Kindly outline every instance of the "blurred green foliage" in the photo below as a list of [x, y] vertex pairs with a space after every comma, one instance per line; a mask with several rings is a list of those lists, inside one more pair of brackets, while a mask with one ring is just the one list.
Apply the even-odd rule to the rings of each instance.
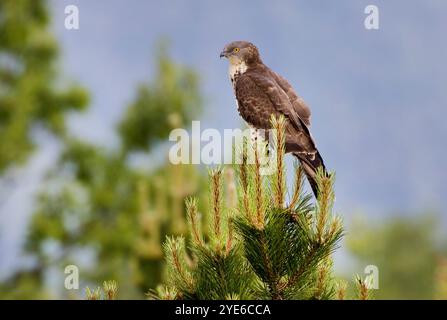
[[59, 136], [66, 134], [64, 117], [69, 110], [80, 110], [86, 107], [89, 99], [86, 91], [78, 85], [61, 86], [56, 66], [58, 54], [58, 47], [54, 38], [48, 30], [49, 19], [45, 2], [41, 0], [30, 1], [26, 0], [1, 0], [0, 5], [0, 134], [1, 138], [0, 149], [0, 174], [9, 167], [23, 162], [28, 158], [35, 146], [32, 136], [32, 130], [38, 126], [42, 126]]
[[[176, 166], [165, 164], [150, 171], [135, 168], [130, 165], [128, 159], [131, 151], [137, 145], [142, 145], [141, 137], [135, 135], [137, 142], [126, 132], [120, 147], [115, 150], [108, 150], [84, 141], [73, 139], [65, 139], [65, 145], [58, 166], [50, 173], [47, 189], [39, 195], [38, 208], [32, 218], [26, 245], [26, 252], [35, 258], [36, 264], [35, 270], [40, 270], [39, 276], [44, 287], [45, 272], [55, 266], [57, 270], [63, 270], [64, 266], [70, 264], [78, 265], [82, 271], [82, 280], [102, 283], [105, 279], [113, 279], [120, 283], [120, 298], [142, 298], [144, 293], [162, 281], [164, 268], [161, 245], [166, 234], [183, 234], [186, 230], [185, 211], [183, 203], [187, 196], [195, 195], [200, 197], [199, 190], [207, 190], [199, 172], [192, 166]], [[155, 133], [145, 129], [152, 126], [152, 122], [137, 121], [132, 124], [133, 130], [147, 134], [147, 140], [155, 144], [167, 139], [170, 130], [170, 126], [162, 127]], [[138, 93], [136, 99], [140, 108], [135, 108], [135, 103], [130, 105], [132, 117], [139, 118], [138, 112], [145, 113], [153, 108], [151, 104], [156, 100], [149, 94], [153, 89], [149, 86], [146, 91], [149, 95], [142, 96]], [[178, 101], [174, 111], [169, 103], [159, 110], [159, 117], [167, 117], [175, 112], [180, 120], [187, 117], [193, 107], [189, 102], [184, 104]], [[84, 266], [79, 265], [79, 252], [89, 253], [89, 263]], [[145, 149], [150, 162], [152, 148], [149, 143]], [[175, 90], [184, 91], [183, 87], [174, 87], [168, 88], [175, 96]], [[162, 61], [157, 61], [160, 67], [168, 63], [165, 55]], [[188, 89], [198, 93], [198, 86]], [[159, 88], [157, 94], [161, 94], [163, 88]], [[123, 120], [127, 125], [133, 121]], [[46, 248], [51, 243], [51, 252]], [[174, 68], [172, 61], [170, 68]]]
[[149, 150], [156, 142], [166, 138], [172, 128], [184, 127], [189, 125], [197, 117], [202, 100], [200, 95], [197, 89], [198, 85], [198, 78], [196, 73], [189, 68], [174, 64], [168, 57], [166, 43], [161, 43], [157, 53], [158, 69], [151, 84], [139, 85], [137, 92], [137, 96], [134, 101], [129, 107], [118, 127], [124, 148], [132, 151], [136, 151], [140, 150], [145, 151]]
[[[161, 282], [164, 276], [164, 264], [161, 245], [166, 235], [179, 235], [186, 232], [184, 199], [189, 196], [203, 197], [199, 190], [208, 190], [199, 170], [192, 166], [174, 166], [166, 162], [158, 166], [150, 165], [151, 169], [137, 169], [129, 160], [136, 151], [151, 163], [154, 158], [160, 159], [161, 148], [153, 148], [166, 140], [172, 128], [187, 126], [200, 112], [201, 104], [198, 76], [194, 71], [171, 60], [166, 46], [160, 46], [154, 60], [156, 68], [153, 81], [139, 86], [133, 102], [128, 106], [117, 128], [121, 144], [113, 150], [78, 139], [64, 129], [64, 115], [69, 109], [78, 110], [87, 105], [87, 94], [76, 86], [60, 92], [53, 85], [58, 79], [54, 62], [57, 56], [57, 44], [48, 31], [48, 12], [44, 1], [8, 1], [0, 1], [0, 54], [2, 87], [0, 93], [0, 133], [3, 139], [0, 145], [0, 172], [28, 156], [32, 146], [30, 131], [39, 122], [61, 139], [62, 149], [58, 163], [49, 173], [46, 181], [36, 200], [36, 208], [30, 222], [24, 248], [26, 254], [32, 263], [25, 269], [17, 271], [0, 285], [0, 298], [68, 298], [84, 296], [82, 288], [88, 285], [94, 286], [106, 280], [116, 280], [120, 286], [120, 298], [143, 298], [146, 292]], [[64, 267], [70, 264], [78, 265], [80, 272], [80, 291], [64, 290]]]
[[356, 219], [349, 228], [347, 246], [357, 262], [360, 269], [368, 265], [376, 265], [379, 270], [379, 290], [373, 290], [374, 297], [378, 299], [436, 299], [438, 288], [442, 285], [437, 277], [438, 269], [441, 265], [440, 262], [447, 252], [447, 242], [440, 235], [437, 219], [429, 215], [423, 215], [417, 218], [401, 217], [388, 218], [380, 223], [372, 223], [366, 220]]

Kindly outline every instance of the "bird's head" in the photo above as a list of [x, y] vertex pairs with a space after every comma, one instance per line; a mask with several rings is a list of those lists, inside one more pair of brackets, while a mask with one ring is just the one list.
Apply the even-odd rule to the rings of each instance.
[[226, 45], [220, 54], [220, 58], [224, 57], [228, 59], [231, 64], [237, 65], [243, 63], [247, 65], [253, 64], [261, 61], [258, 49], [255, 45], [249, 42], [245, 41], [235, 41]]

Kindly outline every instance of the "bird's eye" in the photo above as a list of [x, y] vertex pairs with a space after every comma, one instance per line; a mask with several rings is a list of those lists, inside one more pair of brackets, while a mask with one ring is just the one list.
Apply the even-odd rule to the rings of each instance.
[[235, 53], [237, 53], [241, 50], [237, 47], [233, 49], [234, 54]]

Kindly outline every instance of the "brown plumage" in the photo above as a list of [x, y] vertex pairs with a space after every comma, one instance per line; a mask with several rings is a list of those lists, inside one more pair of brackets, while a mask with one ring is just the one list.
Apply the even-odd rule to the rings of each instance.
[[271, 126], [270, 121], [272, 113], [276, 116], [283, 115], [286, 119], [286, 134], [285, 143], [286, 153], [291, 153], [299, 159], [314, 193], [318, 197], [318, 190], [315, 178], [316, 171], [320, 167], [326, 172], [323, 160], [317, 148], [309, 130], [311, 112], [307, 105], [295, 92], [287, 80], [267, 67], [261, 60], [258, 49], [252, 43], [244, 41], [235, 41], [225, 46], [220, 56], [228, 58], [229, 62], [229, 73], [238, 105], [238, 110], [242, 118], [251, 126], [257, 129], [269, 130]]

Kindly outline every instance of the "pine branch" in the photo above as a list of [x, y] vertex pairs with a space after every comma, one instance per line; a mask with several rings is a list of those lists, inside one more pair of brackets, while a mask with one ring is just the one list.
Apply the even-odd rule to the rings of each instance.
[[[278, 128], [273, 145], [279, 150], [275, 158], [276, 166], [273, 176], [269, 180], [261, 174], [261, 158], [266, 150], [264, 145], [255, 142], [253, 146], [243, 139], [242, 158], [237, 167], [238, 184], [234, 190], [232, 171], [226, 173], [225, 198], [222, 189], [222, 169], [210, 170], [210, 208], [212, 219], [210, 238], [205, 237], [199, 225], [196, 200], [188, 199], [186, 203], [191, 241], [188, 248], [194, 262], [188, 265], [184, 242], [183, 238], [173, 239], [168, 238], [165, 245], [169, 274], [169, 287], [159, 291], [159, 297], [191, 299], [330, 299], [336, 296], [344, 297], [344, 290], [335, 286], [332, 276], [332, 263], [331, 256], [343, 234], [341, 219], [332, 215], [334, 197], [333, 188], [334, 176], [324, 174], [321, 170], [317, 172], [316, 179], [320, 192], [316, 205], [311, 203], [312, 195], [302, 195], [303, 170], [300, 166], [296, 167], [294, 192], [289, 205], [284, 207], [286, 190], [284, 164], [285, 119], [272, 119], [272, 126]], [[236, 208], [233, 196], [235, 190], [238, 198]], [[253, 164], [248, 161], [250, 155], [254, 155]]]
[[338, 300], [344, 300], [346, 295], [347, 285], [346, 281], [341, 280], [337, 282], [336, 287], [337, 296]]
[[306, 272], [310, 272], [311, 268], [310, 267], [315, 255], [315, 251], [316, 250], [312, 249], [311, 250], [300, 267], [284, 282], [281, 284], [280, 291], [284, 291], [288, 288], [295, 286], [298, 281], [304, 276]]
[[230, 216], [229, 214], [228, 221], [228, 236], [226, 244], [226, 248], [225, 252], [227, 256], [228, 255], [233, 247], [234, 234], [233, 233], [233, 216], [231, 213], [233, 211], [230, 211]]
[[263, 262], [267, 271], [267, 284], [269, 288], [271, 293], [272, 299], [277, 300], [281, 300], [280, 288], [278, 288], [278, 276], [275, 272], [268, 251], [268, 245], [263, 231], [260, 235], [261, 249]]
[[214, 238], [217, 246], [221, 240], [222, 236], [221, 231], [222, 207], [222, 170], [219, 168], [210, 171], [211, 183], [211, 204], [213, 215], [213, 232]]
[[273, 148], [275, 149], [276, 159], [276, 168], [275, 173], [273, 176], [273, 182], [274, 204], [277, 209], [283, 206], [286, 187], [285, 184], [285, 177], [284, 173], [285, 167], [284, 159], [285, 149], [285, 129], [286, 121], [283, 115], [277, 118], [272, 114], [271, 121], [273, 136]]
[[304, 180], [304, 171], [302, 167], [298, 165], [295, 164], [295, 179], [294, 192], [291, 200], [289, 205], [289, 209], [293, 209], [298, 202], [300, 198], [302, 192]]
[[118, 291], [118, 286], [116, 281], [112, 280], [110, 281], [104, 281], [103, 285], [104, 295], [106, 300], [116, 300]]
[[86, 287], [86, 296], [87, 300], [101, 300], [101, 289], [102, 288], [98, 287], [93, 290], [92, 290], [88, 287]]
[[244, 136], [242, 141], [241, 156], [241, 161], [238, 167], [240, 191], [239, 196], [242, 200], [238, 201], [240, 202], [241, 213], [242, 211], [249, 220], [252, 216], [250, 205], [249, 177], [248, 158], [248, 144], [247, 137]]
[[369, 298], [369, 292], [368, 285], [365, 279], [363, 279], [359, 276], [357, 276], [355, 280], [357, 289], [358, 300], [368, 300]]
[[164, 250], [167, 258], [169, 278], [171, 286], [179, 288], [180, 291], [189, 294], [193, 294], [195, 290], [194, 283], [192, 276], [189, 271], [186, 261], [185, 243], [183, 237], [173, 238], [167, 237], [166, 241], [164, 245]]
[[180, 298], [177, 291], [175, 287], [171, 287], [160, 285], [154, 290], [151, 290], [147, 293], [148, 299], [155, 300], [173, 300], [178, 299]]
[[333, 186], [333, 175], [326, 175], [320, 168], [317, 172], [317, 182], [319, 193], [318, 200], [317, 223], [316, 221], [317, 238], [320, 243], [323, 243], [325, 240], [325, 232], [328, 220], [333, 203], [334, 199]]
[[261, 229], [264, 224], [264, 205], [263, 207], [264, 200], [262, 180], [260, 169], [260, 158], [258, 145], [257, 140], [254, 145], [255, 159], [255, 169], [254, 173], [255, 181], [256, 208], [256, 219], [257, 227]]
[[102, 289], [101, 287], [97, 287], [93, 290], [92, 290], [88, 287], [86, 287], [86, 299], [89, 300], [115, 300], [117, 299], [118, 291], [118, 286], [116, 281], [112, 280], [110, 281], [104, 281], [103, 284]]
[[203, 246], [204, 244], [203, 238], [200, 230], [198, 214], [197, 199], [193, 198], [187, 198], [185, 202], [186, 204], [187, 214], [187, 218], [190, 229], [190, 232], [192, 236], [192, 238], [196, 245]]

